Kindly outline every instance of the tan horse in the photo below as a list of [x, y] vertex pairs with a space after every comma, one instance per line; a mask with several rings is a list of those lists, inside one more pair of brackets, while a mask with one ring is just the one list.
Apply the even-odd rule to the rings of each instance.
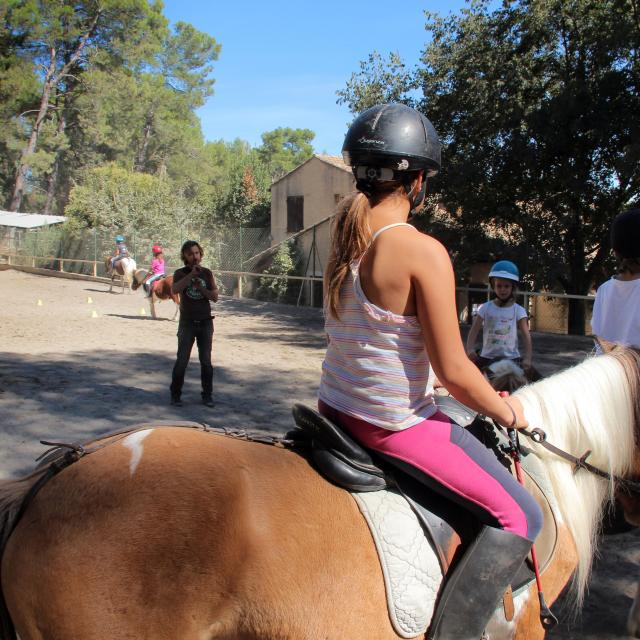
[[117, 262], [114, 268], [111, 268], [111, 260], [113, 256], [107, 255], [103, 257], [105, 270], [111, 279], [109, 291], [111, 293], [116, 276], [120, 276], [122, 283], [122, 291], [124, 294], [125, 286], [128, 286], [130, 291], [132, 286], [133, 276], [137, 266], [135, 261], [133, 258], [127, 257], [123, 258]]
[[[151, 318], [157, 318], [155, 305], [156, 301], [171, 300], [175, 303], [175, 311], [172, 320], [174, 320], [179, 312], [180, 295], [172, 293], [173, 275], [168, 275], [152, 283], [153, 288], [150, 296], [148, 296], [150, 307]], [[132, 290], [137, 290], [144, 282], [149, 272], [144, 269], [138, 269], [134, 271]]]
[[[351, 495], [321, 479], [304, 457], [283, 448], [187, 429], [149, 428], [102, 442], [107, 445], [63, 469], [23, 506], [24, 497], [46, 472], [40, 471], [26, 479], [0, 483], [0, 541], [4, 548], [0, 568], [2, 590], [6, 603], [3, 640], [14, 639], [11, 620], [21, 640], [100, 640], [108, 638], [180, 640], [389, 640], [398, 638], [388, 617], [382, 572], [370, 532]], [[549, 442], [578, 456], [591, 449], [590, 463], [610, 473], [626, 477], [639, 460], [637, 441], [640, 359], [631, 350], [619, 350], [583, 363], [518, 391], [531, 424], [545, 427]], [[573, 467], [538, 445], [527, 441], [544, 467], [553, 490], [559, 533], [556, 553], [543, 574], [547, 603], [553, 602], [575, 570], [578, 603], [588, 578], [601, 510], [613, 494], [614, 482], [583, 471], [573, 474]], [[516, 595], [514, 621], [493, 623], [490, 638], [543, 639], [535, 586]]]

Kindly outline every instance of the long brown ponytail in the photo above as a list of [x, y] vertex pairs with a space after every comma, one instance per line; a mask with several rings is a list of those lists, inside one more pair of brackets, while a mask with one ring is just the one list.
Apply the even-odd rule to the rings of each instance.
[[339, 204], [332, 223], [331, 232], [331, 250], [325, 273], [325, 286], [327, 306], [330, 312], [335, 318], [339, 318], [338, 307], [340, 290], [345, 278], [349, 272], [351, 262], [364, 254], [372, 236], [369, 224], [369, 213], [371, 209], [368, 198], [364, 194], [357, 192], [342, 200]]

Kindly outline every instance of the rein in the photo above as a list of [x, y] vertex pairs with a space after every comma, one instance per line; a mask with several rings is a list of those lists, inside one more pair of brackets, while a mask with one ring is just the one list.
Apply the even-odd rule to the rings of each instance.
[[518, 429], [518, 433], [526, 436], [552, 453], [572, 464], [574, 474], [583, 469], [591, 473], [600, 477], [614, 482], [629, 492], [636, 493], [640, 493], [640, 481], [626, 479], [602, 470], [592, 465], [586, 461], [592, 452], [588, 450], [580, 457], [575, 456], [553, 445], [546, 440], [546, 434], [542, 429], [536, 428], [530, 430], [524, 429]]

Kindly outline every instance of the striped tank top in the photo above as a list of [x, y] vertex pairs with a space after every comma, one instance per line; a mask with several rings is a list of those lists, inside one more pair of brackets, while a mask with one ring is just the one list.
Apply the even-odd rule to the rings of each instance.
[[[351, 264], [350, 273], [345, 279], [340, 292], [339, 320], [335, 319], [325, 307], [325, 329], [330, 339], [323, 364], [319, 398], [328, 405], [346, 414], [383, 428], [394, 431], [406, 429], [432, 416], [436, 411], [433, 396], [433, 374], [424, 343], [422, 329], [416, 316], [403, 316], [380, 308], [367, 299], [361, 287], [359, 272], [363, 256]], [[390, 228], [409, 224], [398, 223], [384, 226], [374, 234], [370, 246], [381, 233]]]

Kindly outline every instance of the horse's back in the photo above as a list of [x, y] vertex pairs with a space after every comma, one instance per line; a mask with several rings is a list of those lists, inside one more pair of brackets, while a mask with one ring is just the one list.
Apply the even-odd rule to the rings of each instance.
[[[2, 564], [3, 591], [22, 638], [101, 638], [109, 628], [109, 637], [164, 638], [331, 638], [354, 637], [354, 620], [370, 619], [378, 625], [371, 638], [395, 638], [387, 620], [381, 572], [369, 533], [350, 496], [322, 480], [300, 456], [282, 449], [188, 429], [165, 428], [139, 431], [78, 461], [53, 478], [34, 499], [9, 541]], [[317, 611], [331, 611], [342, 601], [352, 612], [325, 621]]]

